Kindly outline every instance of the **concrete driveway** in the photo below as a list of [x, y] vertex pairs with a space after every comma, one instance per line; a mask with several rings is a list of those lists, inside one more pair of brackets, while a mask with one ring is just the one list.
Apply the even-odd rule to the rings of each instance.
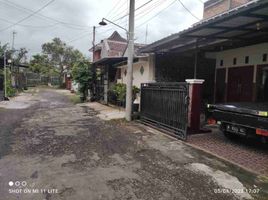
[[[179, 141], [166, 137], [159, 132], [137, 123], [127, 123], [122, 120], [113, 120], [109, 121], [100, 119], [97, 111], [82, 104], [74, 105], [70, 102], [69, 97], [59, 90], [41, 89], [32, 93], [27, 101], [32, 103], [29, 107], [19, 109], [10, 107], [0, 109], [1, 130], [0, 128], [1, 142], [0, 177], [0, 199], [7, 200], [19, 199], [32, 200], [87, 200], [150, 199], [154, 200], [159, 199], [201, 200], [208, 199], [228, 200], [237, 199], [267, 199], [267, 177], [255, 175], [237, 167], [224, 162], [210, 155], [190, 147]], [[22, 97], [21, 103], [25, 103]]]

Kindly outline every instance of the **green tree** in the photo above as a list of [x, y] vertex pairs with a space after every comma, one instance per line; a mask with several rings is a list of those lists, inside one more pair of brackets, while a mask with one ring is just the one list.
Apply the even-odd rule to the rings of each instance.
[[3, 57], [4, 56], [4, 52], [7, 51], [8, 51], [9, 55], [11, 52], [9, 51], [8, 50], [8, 44], [4, 44], [3, 46], [0, 42], [0, 57]]
[[[27, 54], [28, 52], [26, 48], [21, 48], [18, 50], [10, 50], [8, 46], [8, 44], [1, 45], [1, 42], [0, 45], [0, 57], [4, 58], [4, 54], [6, 51], [6, 58], [7, 60], [12, 58], [13, 62], [13, 63], [15, 66], [22, 63], [22, 62], [26, 63], [27, 58]], [[14, 67], [11, 72], [8, 66], [7, 68], [7, 96], [13, 96], [15, 95], [17, 91], [12, 85], [11, 81], [11, 77], [16, 77], [17, 69], [15, 72]], [[4, 70], [2, 69], [0, 72], [2, 74], [4, 74]]]
[[19, 64], [23, 61], [25, 63], [27, 59], [27, 56], [28, 50], [25, 48], [24, 47], [19, 49], [20, 50], [12, 50], [8, 48], [8, 44], [7, 43], [3, 45], [2, 46], [0, 42], [0, 57], [3, 57], [4, 56], [4, 52], [6, 52], [6, 56], [8, 60], [9, 58], [10, 60], [11, 56], [14, 63], [15, 64]]
[[26, 63], [28, 50], [25, 48], [20, 48], [20, 49], [12, 53], [15, 55], [13, 56], [14, 64], [16, 65], [22, 63]]
[[48, 55], [48, 59], [49, 65], [54, 67], [55, 71], [58, 73], [60, 80], [62, 80], [65, 70], [71, 70], [75, 63], [79, 61], [79, 60], [83, 60], [84, 58], [83, 54], [79, 51], [74, 49], [73, 47], [68, 46], [59, 38], [55, 38], [50, 42], [46, 43], [42, 45], [42, 53], [46, 55]]
[[90, 63], [86, 61], [80, 61], [82, 62], [77, 62], [74, 66], [72, 70], [72, 76], [75, 81], [79, 84], [79, 91], [81, 95], [82, 93], [82, 100], [85, 100], [86, 96], [88, 95], [87, 92], [90, 87], [90, 85], [92, 82], [92, 76], [91, 67], [92, 67]]
[[50, 75], [52, 70], [53, 70], [53, 66], [51, 66], [47, 55], [40, 54], [35, 54], [30, 62], [30, 70], [35, 73], [46, 75]]

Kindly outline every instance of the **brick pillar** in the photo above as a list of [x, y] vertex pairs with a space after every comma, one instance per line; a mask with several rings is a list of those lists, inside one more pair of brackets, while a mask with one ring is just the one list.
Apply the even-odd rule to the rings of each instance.
[[188, 111], [188, 124], [190, 132], [195, 133], [201, 132], [200, 131], [200, 119], [201, 109], [202, 93], [202, 89], [204, 80], [200, 79], [187, 79], [186, 82], [189, 83], [189, 95], [190, 99]]

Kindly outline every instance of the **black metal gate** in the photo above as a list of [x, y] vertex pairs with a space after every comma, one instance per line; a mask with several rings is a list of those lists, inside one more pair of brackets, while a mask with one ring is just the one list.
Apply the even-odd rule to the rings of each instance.
[[189, 88], [187, 83], [177, 83], [149, 83], [141, 85], [141, 117], [142, 121], [158, 126], [169, 131], [173, 135], [182, 140], [186, 140], [187, 136], [188, 114], [189, 95], [188, 97]]

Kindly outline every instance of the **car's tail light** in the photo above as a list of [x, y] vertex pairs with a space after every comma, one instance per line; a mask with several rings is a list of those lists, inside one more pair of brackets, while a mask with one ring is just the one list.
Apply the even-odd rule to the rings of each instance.
[[208, 124], [211, 125], [215, 125], [217, 123], [215, 119], [211, 118], [210, 117], [207, 121]]
[[256, 129], [256, 133], [257, 135], [268, 136], [268, 130], [258, 129]]

